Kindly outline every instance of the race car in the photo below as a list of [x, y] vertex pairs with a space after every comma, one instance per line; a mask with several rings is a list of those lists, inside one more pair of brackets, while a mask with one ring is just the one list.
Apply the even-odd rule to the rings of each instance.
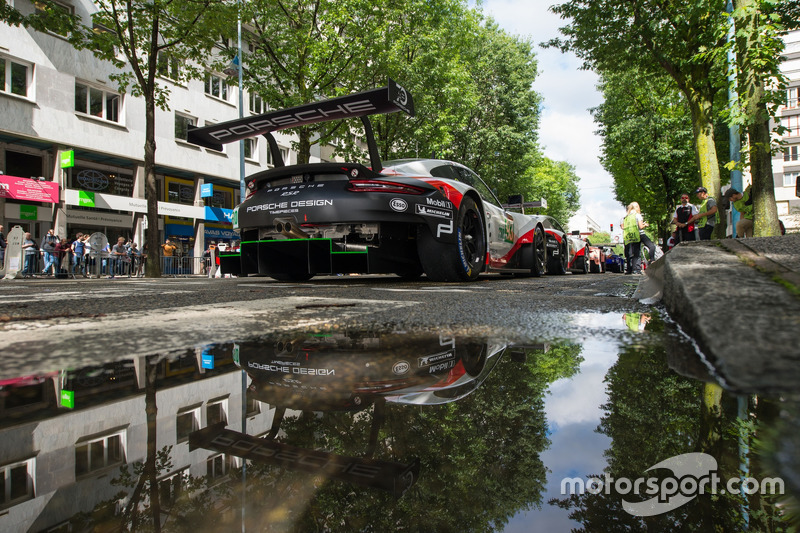
[[302, 410], [325, 411], [361, 411], [382, 397], [387, 402], [424, 405], [434, 405], [458, 400], [476, 390], [492, 371], [509, 344], [500, 341], [464, 339], [433, 334], [412, 335], [396, 333], [362, 333], [337, 332], [326, 334], [302, 334], [292, 337], [239, 343], [236, 362], [253, 380], [247, 391], [251, 397], [275, 406]]
[[588, 256], [589, 247], [585, 241], [572, 235], [568, 235], [567, 239], [569, 243], [570, 259], [568, 267], [570, 271], [580, 274], [588, 274], [590, 270], [590, 262]]
[[606, 269], [606, 257], [603, 247], [588, 245], [588, 255], [590, 266], [590, 272], [595, 273], [605, 273]]
[[[281, 281], [306, 281], [314, 276], [347, 273], [392, 273], [411, 280], [425, 274], [431, 281], [473, 281], [483, 272], [509, 273], [524, 276], [540, 276], [546, 273], [565, 274], [570, 268], [570, 259], [578, 252], [561, 226], [550, 216], [530, 215], [505, 210], [490, 188], [472, 170], [456, 162], [432, 159], [381, 161], [368, 115], [403, 111], [413, 116], [414, 110], [412, 95], [390, 79], [387, 87], [191, 130], [188, 141], [220, 151], [222, 144], [262, 134], [267, 138], [276, 167], [247, 178], [247, 198], [234, 209], [233, 223], [241, 238], [239, 253], [221, 253], [221, 271], [236, 275], [266, 275]], [[355, 116], [362, 119], [371, 164], [330, 162], [284, 166], [272, 131]]]

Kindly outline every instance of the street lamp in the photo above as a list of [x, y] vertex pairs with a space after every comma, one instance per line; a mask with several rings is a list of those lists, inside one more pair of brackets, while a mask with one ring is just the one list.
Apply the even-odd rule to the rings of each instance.
[[[238, 76], [238, 103], [239, 119], [243, 118], [244, 111], [243, 108], [243, 84], [242, 61], [242, 5], [241, 0], [237, 1], [237, 31], [238, 33], [237, 54], [229, 66], [222, 72], [230, 77], [237, 73]], [[245, 162], [244, 158], [245, 148], [245, 139], [239, 140], [239, 170], [240, 192], [240, 202], [244, 201], [246, 192], [245, 177]]]

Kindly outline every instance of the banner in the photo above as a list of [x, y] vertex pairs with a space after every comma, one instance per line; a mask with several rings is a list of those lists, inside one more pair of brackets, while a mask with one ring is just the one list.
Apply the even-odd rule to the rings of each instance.
[[0, 197], [18, 200], [57, 203], [59, 202], [59, 184], [49, 181], [40, 181], [32, 178], [28, 178], [5, 175], [0, 175]]

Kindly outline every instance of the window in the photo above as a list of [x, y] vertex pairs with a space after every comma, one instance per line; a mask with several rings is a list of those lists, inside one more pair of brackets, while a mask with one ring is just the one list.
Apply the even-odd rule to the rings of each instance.
[[207, 73], [205, 79], [205, 93], [211, 96], [227, 101], [228, 99], [228, 84], [224, 78], [215, 74]]
[[800, 160], [800, 155], [798, 152], [799, 145], [795, 145], [793, 146], [788, 146], [784, 151], [784, 161], [787, 162], [792, 161], [796, 161]]
[[[288, 159], [289, 153], [287, 148], [279, 148], [280, 153], [281, 157], [285, 164], [289, 164]], [[267, 150], [267, 165], [274, 166], [275, 164], [273, 160], [271, 151]]]
[[119, 465], [125, 463], [125, 435], [124, 430], [106, 436], [79, 441], [76, 446], [75, 459], [76, 476], [82, 476], [105, 468]]
[[158, 481], [158, 485], [160, 494], [160, 501], [161, 505], [167, 508], [171, 507], [177, 500], [183, 492], [187, 481], [189, 477], [189, 469], [185, 468]]
[[120, 122], [120, 105], [121, 99], [120, 95], [87, 85], [76, 81], [75, 86], [75, 111], [113, 122]]
[[167, 201], [171, 203], [178, 203], [190, 205], [194, 205], [195, 193], [195, 187], [193, 182], [173, 180], [168, 181], [167, 192]]
[[246, 159], [253, 161], [258, 161], [258, 138], [248, 138], [244, 140], [244, 155]]
[[786, 109], [794, 109], [798, 107], [798, 98], [800, 95], [800, 87], [795, 87], [787, 89], [787, 100]]
[[159, 76], [175, 81], [179, 81], [181, 75], [180, 62], [176, 59], [168, 54], [161, 52], [163, 53], [159, 53], [157, 64], [157, 72]]
[[[70, 16], [74, 15], [74, 10], [72, 6], [67, 5], [56, 2], [53, 2], [50, 4], [55, 11], [58, 11], [65, 15]], [[46, 4], [35, 2], [37, 14], [43, 14], [45, 11]], [[51, 29], [50, 31], [56, 35], [64, 37], [68, 37], [69, 33], [65, 30], [55, 30]]]
[[176, 113], [175, 116], [175, 138], [180, 139], [186, 141], [188, 138], [188, 125], [196, 125], [196, 119], [194, 118], [183, 115]]
[[235, 458], [224, 454], [220, 454], [208, 458], [206, 462], [207, 464], [207, 477], [211, 480], [219, 479], [226, 475], [231, 469], [236, 467]]
[[34, 485], [33, 481], [35, 472], [35, 460], [32, 458], [27, 460], [6, 465], [0, 468], [0, 508], [5, 506], [34, 498]]
[[781, 125], [788, 129], [787, 136], [800, 136], [800, 115], [794, 115], [796, 116], [781, 117]]
[[260, 96], [250, 91], [249, 96], [249, 111], [254, 114], [262, 114], [267, 111], [267, 107]]
[[28, 89], [30, 81], [29, 76], [31, 69], [28, 65], [11, 60], [7, 58], [0, 57], [0, 91], [24, 97], [28, 97]]
[[800, 172], [785, 172], [783, 176], [783, 187], [795, 187], [797, 180], [798, 176], [800, 176]]
[[190, 433], [199, 429], [200, 423], [200, 410], [199, 407], [178, 413], [176, 419], [176, 441], [180, 443], [188, 440]]
[[227, 425], [227, 399], [207, 403], [206, 410], [206, 425], [209, 427], [221, 422]]
[[248, 418], [255, 416], [261, 413], [261, 405], [260, 401], [248, 397], [246, 404], [246, 412], [245, 416]]

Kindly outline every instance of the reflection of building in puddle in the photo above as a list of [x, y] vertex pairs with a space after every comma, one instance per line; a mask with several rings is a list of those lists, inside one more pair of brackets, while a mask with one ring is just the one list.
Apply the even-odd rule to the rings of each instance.
[[[543, 414], [538, 408], [547, 383], [565, 374], [535, 363], [549, 347], [450, 337], [353, 332], [194, 348], [176, 357], [139, 357], [104, 365], [0, 381], [0, 467], [4, 469], [7, 489], [1, 519], [9, 530], [46, 530], [57, 526], [85, 531], [102, 523], [119, 527], [158, 511], [166, 521], [209, 513], [207, 530], [214, 530], [215, 517], [235, 515], [247, 505], [250, 519], [281, 522], [263, 501], [276, 503], [273, 508], [300, 514], [328, 479], [346, 481], [335, 486], [379, 488], [399, 497], [411, 487], [429, 501], [441, 483], [465, 483], [474, 476], [454, 476], [465, 463], [504, 484], [530, 485], [530, 479], [544, 479], [544, 469], [536, 452], [548, 444]], [[486, 445], [494, 456], [516, 457], [509, 464], [526, 464], [528, 469], [509, 472], [478, 454]], [[538, 500], [541, 480], [528, 489], [516, 488], [522, 506]], [[502, 366], [500, 382], [487, 387], [484, 382], [507, 351], [511, 364]], [[574, 373], [578, 365], [579, 348], [564, 351], [562, 368]], [[284, 489], [306, 494], [288, 508]], [[255, 490], [267, 496], [258, 502], [244, 496]], [[420, 464], [424, 465], [425, 487], [419, 488]], [[505, 401], [527, 406], [518, 409]], [[203, 491], [214, 496], [197, 497]]]

